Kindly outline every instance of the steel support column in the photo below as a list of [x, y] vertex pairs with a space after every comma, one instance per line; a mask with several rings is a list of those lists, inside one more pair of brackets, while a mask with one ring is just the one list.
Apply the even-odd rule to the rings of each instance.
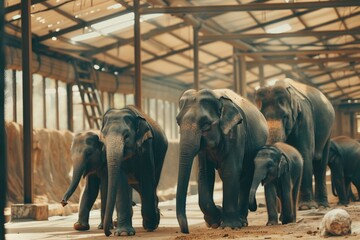
[[233, 48], [233, 72], [234, 82], [234, 86], [233, 88], [236, 93], [240, 94], [240, 79], [239, 64], [239, 60], [237, 54], [236, 48]]
[[141, 109], [141, 99], [142, 95], [141, 91], [142, 85], [142, 74], [141, 69], [142, 65], [141, 60], [141, 39], [140, 18], [140, 12], [139, 14], [140, 5], [139, 0], [134, 0], [134, 45], [135, 67], [135, 85], [134, 83], [135, 90], [135, 94], [134, 98], [135, 102], [135, 106], [139, 109]]
[[22, 54], [23, 88], [23, 148], [24, 180], [24, 203], [26, 204], [33, 203], [33, 180], [32, 176], [33, 166], [32, 145], [33, 141], [32, 134], [33, 129], [32, 112], [32, 72], [31, 74], [32, 66], [32, 49], [31, 26], [31, 0], [23, 0], [21, 4], [22, 42]]
[[193, 59], [194, 65], [193, 69], [194, 73], [194, 89], [199, 90], [199, 51], [199, 39], [198, 41], [199, 35], [199, 27], [195, 26], [193, 28]]
[[246, 65], [245, 56], [240, 55], [239, 57], [238, 55], [239, 65], [238, 63], [239, 73], [239, 79], [240, 91], [240, 95], [246, 98], [247, 96], [247, 89], [246, 72]]
[[259, 66], [259, 83], [260, 87], [263, 87], [265, 85], [264, 72], [264, 66], [265, 65], [261, 64]]
[[68, 83], [66, 86], [67, 94], [67, 111], [68, 113], [67, 118], [67, 122], [68, 130], [73, 131], [74, 131], [73, 114], [73, 93], [72, 88], [73, 84]]
[[5, 16], [4, 11], [4, 3], [5, 2], [1, 1], [0, 8], [0, 14], [1, 18], [0, 25], [0, 36], [2, 36], [0, 39], [0, 104], [0, 148], [0, 240], [5, 239], [5, 226], [4, 228], [5, 223], [4, 210], [6, 203], [7, 179], [7, 173], [6, 169], [7, 161], [6, 147], [5, 128], [5, 115], [4, 110], [5, 106], [5, 99], [4, 95], [5, 91], [5, 57], [4, 42], [4, 38], [5, 34], [4, 29]]

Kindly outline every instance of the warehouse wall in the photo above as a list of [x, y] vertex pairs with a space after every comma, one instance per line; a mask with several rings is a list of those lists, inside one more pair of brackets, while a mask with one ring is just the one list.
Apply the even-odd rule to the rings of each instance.
[[[48, 77], [68, 83], [75, 83], [75, 73], [74, 66], [70, 63], [33, 52], [32, 57], [33, 61], [32, 68], [34, 74], [36, 73], [46, 77]], [[111, 93], [122, 93], [129, 94], [134, 93], [134, 77], [130, 74], [115, 75], [106, 72], [96, 71], [97, 77], [97, 89]], [[177, 102], [180, 95], [185, 89], [178, 86], [168, 86], [165, 79], [160, 85], [156, 82], [152, 81], [144, 76], [143, 79], [142, 90], [143, 97], [156, 98], [173, 102]], [[21, 70], [22, 68], [21, 49], [8, 46], [5, 49], [6, 60], [7, 62], [6, 69], [10, 69]]]

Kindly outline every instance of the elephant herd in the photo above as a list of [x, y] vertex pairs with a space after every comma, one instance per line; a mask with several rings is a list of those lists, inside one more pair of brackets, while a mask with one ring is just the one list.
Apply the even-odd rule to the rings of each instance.
[[[323, 94], [316, 89], [289, 79], [278, 80], [274, 85], [259, 88], [255, 95], [256, 105], [229, 89], [205, 90], [196, 91], [192, 89], [184, 92], [179, 101], [179, 111], [176, 120], [180, 128], [180, 139], [179, 168], [176, 197], [176, 214], [182, 233], [189, 233], [186, 212], [186, 199], [191, 169], [194, 157], [198, 156], [199, 163], [198, 182], [199, 205], [207, 226], [212, 228], [225, 227], [237, 229], [248, 225], [248, 210], [255, 211], [257, 207], [255, 194], [260, 182], [264, 185], [268, 219], [267, 225], [278, 224], [277, 199], [279, 197], [281, 208], [280, 220], [283, 224], [295, 222], [297, 209], [308, 209], [316, 207], [328, 207], [326, 184], [326, 171], [328, 164], [332, 172], [333, 193], [339, 195], [340, 203], [347, 204], [353, 195], [350, 187], [351, 181], [360, 191], [360, 177], [355, 170], [360, 170], [360, 143], [345, 137], [330, 139], [335, 113], [331, 104]], [[158, 227], [160, 219], [158, 204], [157, 189], [168, 144], [164, 131], [150, 118], [133, 106], [127, 106], [121, 109], [109, 109], [104, 115], [100, 132], [90, 130], [77, 134], [74, 138], [71, 151], [74, 166], [72, 181], [61, 202], [64, 207], [78, 185], [82, 176], [87, 178], [80, 204], [78, 221], [74, 225], [75, 230], [89, 230], [89, 214], [100, 189], [101, 195], [101, 222], [98, 228], [103, 229], [106, 236], [110, 236], [113, 225], [112, 214], [116, 205], [117, 217], [115, 235], [135, 235], [135, 230], [132, 225], [132, 189], [136, 190], [141, 198], [141, 211], [144, 229], [151, 232]], [[222, 181], [223, 200], [221, 206], [216, 205], [213, 198], [215, 177], [216, 169]], [[315, 192], [312, 188], [312, 175], [315, 179]]]

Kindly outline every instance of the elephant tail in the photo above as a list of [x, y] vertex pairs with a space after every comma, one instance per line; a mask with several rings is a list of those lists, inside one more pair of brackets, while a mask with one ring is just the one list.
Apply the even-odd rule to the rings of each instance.
[[332, 178], [334, 178], [332, 174], [331, 176], [331, 186], [332, 192], [334, 196], [338, 197], [338, 195], [336, 191], [335, 186], [334, 179]]

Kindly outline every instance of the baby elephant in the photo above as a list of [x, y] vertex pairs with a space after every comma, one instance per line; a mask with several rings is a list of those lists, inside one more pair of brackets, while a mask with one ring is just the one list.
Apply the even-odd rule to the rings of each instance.
[[360, 173], [359, 175], [360, 168], [360, 144], [355, 140], [345, 136], [339, 136], [331, 139], [329, 158], [328, 164], [331, 170], [332, 189], [335, 196], [338, 195], [340, 204], [347, 205], [349, 202], [349, 198], [352, 194], [351, 187], [351, 182], [355, 185], [359, 195], [360, 191]]
[[73, 174], [71, 183], [64, 195], [61, 203], [63, 206], [67, 205], [67, 201], [75, 191], [82, 177], [86, 178], [85, 188], [80, 201], [78, 221], [74, 225], [74, 229], [80, 231], [89, 230], [89, 213], [98, 195], [99, 189], [101, 193], [101, 222], [98, 228], [102, 230], [103, 226], [102, 221], [105, 214], [105, 206], [107, 194], [107, 170], [106, 157], [103, 148], [103, 143], [100, 141], [99, 136], [100, 132], [98, 131], [89, 130], [76, 134], [73, 140], [71, 148], [71, 156], [73, 163]]
[[266, 225], [274, 225], [278, 224], [277, 201], [277, 197], [279, 197], [281, 204], [281, 215], [280, 219], [284, 225], [296, 221], [297, 200], [302, 177], [303, 165], [303, 160], [299, 152], [291, 146], [281, 142], [278, 142], [273, 145], [265, 145], [257, 154], [255, 160], [255, 171], [249, 197], [250, 204], [254, 205], [256, 191], [260, 183], [261, 182], [265, 189], [265, 197], [268, 214], [268, 221]]

